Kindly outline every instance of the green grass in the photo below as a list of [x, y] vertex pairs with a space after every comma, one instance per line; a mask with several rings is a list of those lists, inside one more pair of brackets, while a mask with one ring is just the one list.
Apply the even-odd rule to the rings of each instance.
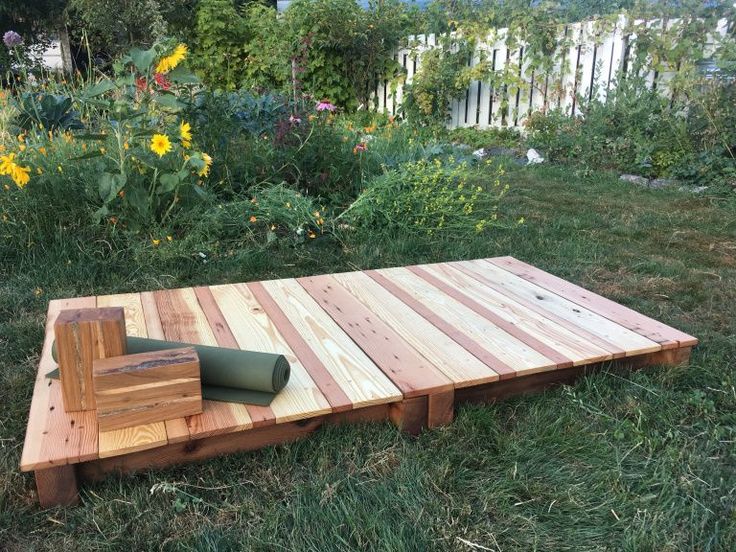
[[[603, 173], [581, 181], [563, 169], [543, 167], [509, 174], [513, 188], [504, 205], [513, 219], [525, 215], [526, 225], [464, 243], [367, 240], [344, 250], [326, 238], [302, 247], [246, 251], [204, 263], [195, 256], [168, 259], [157, 251], [149, 263], [140, 256], [111, 252], [106, 243], [86, 244], [84, 256], [74, 245], [60, 246], [54, 253], [0, 269], [0, 549], [14, 550], [461, 550], [736, 550], [736, 319], [736, 207], [721, 200], [671, 191], [650, 191], [628, 186]], [[117, 478], [84, 487], [81, 507], [41, 511], [34, 502], [32, 477], [17, 471], [47, 301], [54, 297], [291, 276], [332, 271], [508, 254], [514, 255], [702, 338], [688, 368], [652, 368], [624, 377], [609, 372], [587, 377], [576, 385], [491, 405], [460, 408], [454, 425], [425, 433], [417, 439], [407, 438], [387, 423], [323, 429], [306, 441], [187, 466]]]

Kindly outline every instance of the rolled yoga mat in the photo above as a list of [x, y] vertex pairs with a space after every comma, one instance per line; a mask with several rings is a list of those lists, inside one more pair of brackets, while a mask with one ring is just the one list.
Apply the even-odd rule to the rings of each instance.
[[[268, 406], [278, 392], [287, 385], [290, 375], [290, 365], [284, 355], [165, 341], [138, 337], [127, 336], [127, 353], [131, 354], [185, 347], [193, 347], [199, 355], [203, 398], [209, 400]], [[58, 380], [58, 368], [46, 376]], [[52, 345], [52, 358], [57, 361], [56, 346], [55, 341]]]

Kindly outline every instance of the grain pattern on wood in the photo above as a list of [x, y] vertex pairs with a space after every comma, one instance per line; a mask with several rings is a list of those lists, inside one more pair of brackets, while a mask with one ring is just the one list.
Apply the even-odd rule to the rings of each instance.
[[34, 473], [39, 502], [42, 508], [50, 508], [58, 506], [75, 506], [79, 501], [78, 483], [75, 465], [65, 465], [44, 469], [36, 470]]
[[382, 276], [434, 313], [469, 337], [513, 369], [515, 376], [557, 368], [557, 363], [543, 355], [522, 341], [516, 338], [430, 284], [425, 280], [405, 268], [393, 268], [376, 271]]
[[349, 411], [354, 407], [351, 400], [332, 375], [321, 360], [296, 329], [280, 307], [268, 293], [260, 282], [247, 283], [247, 290], [261, 307], [259, 308], [254, 305], [253, 312], [259, 315], [263, 314], [270, 320], [281, 335], [327, 400], [333, 412]]
[[[195, 287], [194, 291], [201, 307], [215, 335], [218, 345], [221, 347], [238, 349], [239, 345], [221, 311], [209, 287]], [[258, 427], [275, 423], [276, 417], [270, 406], [249, 405], [245, 405], [254, 427]]]
[[[140, 294], [140, 299], [145, 321], [146, 336], [151, 338], [164, 340], [166, 338], [158, 312], [158, 309], [153, 292], [144, 292]], [[179, 418], [165, 421], [166, 436], [169, 443], [174, 443], [189, 440], [190, 436], [187, 422], [185, 418]]]
[[336, 281], [344, 287], [374, 313], [390, 326], [411, 346], [428, 359], [452, 381], [455, 387], [473, 385], [498, 380], [498, 374], [434, 325], [363, 272], [351, 272], [332, 275]]
[[124, 314], [123, 309], [118, 307], [71, 309], [60, 312], [54, 325], [54, 334], [58, 358], [60, 380], [65, 411], [95, 410], [94, 390], [92, 383], [92, 364], [95, 359], [126, 354], [126, 340]]
[[153, 423], [149, 424], [143, 424], [117, 430], [100, 432], [99, 437], [99, 457], [102, 458], [125, 455], [137, 451], [161, 447], [167, 445], [167, 437], [165, 424], [161, 423]]
[[394, 296], [457, 343], [492, 370], [499, 375], [499, 379], [515, 377], [517, 373], [515, 369], [481, 345], [482, 341], [475, 340], [471, 334], [466, 333], [449, 321], [445, 319], [445, 315], [440, 316], [434, 309], [424, 303], [381, 273], [377, 271], [370, 270], [363, 273], [369, 277]]
[[558, 362], [560, 367], [613, 359], [612, 353], [593, 344], [545, 317], [489, 287], [478, 285], [475, 279], [463, 273], [442, 265], [436, 265], [429, 267], [411, 267], [410, 269], [437, 287], [443, 290], [479, 314], [485, 317], [516, 337], [522, 340], [549, 358]]
[[419, 435], [422, 430], [427, 427], [428, 421], [428, 399], [426, 395], [422, 396], [404, 399], [403, 401], [391, 404], [390, 411], [390, 418], [394, 425], [402, 431], [411, 435]]
[[94, 297], [50, 301], [47, 314], [46, 334], [34, 387], [21, 461], [21, 470], [26, 471], [74, 463], [96, 458], [98, 451], [98, 432], [94, 411], [64, 412], [60, 382], [45, 377], [57, 366], [51, 355], [51, 348], [54, 338], [53, 325], [60, 311], [66, 309], [95, 307], [96, 302]]
[[400, 400], [402, 396], [400, 392], [373, 362], [330, 317], [295, 280], [274, 280], [261, 283], [263, 287], [279, 306], [293, 326], [319, 358], [351, 402], [354, 408]]
[[697, 339], [685, 333], [675, 329], [594, 293], [511, 257], [499, 257], [487, 260], [491, 263], [520, 277], [582, 306], [660, 344], [663, 348], [692, 347], [698, 343]]
[[331, 411], [330, 404], [274, 324], [265, 313], [262, 307], [245, 284], [213, 286], [211, 291], [240, 348], [284, 355], [290, 363], [291, 373], [288, 384], [275, 396], [270, 406], [277, 423], [282, 423], [317, 416]]
[[581, 306], [483, 260], [448, 263], [453, 269], [461, 271], [473, 277], [482, 285], [490, 287], [510, 297], [558, 324], [612, 353], [614, 358], [658, 351], [662, 348], [659, 344]]
[[[126, 334], [141, 337], [164, 338], [157, 311], [151, 312], [152, 293], [148, 292], [143, 294], [124, 294], [101, 296], [97, 297], [97, 306], [118, 307], [123, 307], [125, 315]], [[117, 453], [113, 447], [119, 446], [119, 454], [123, 454], [131, 449], [139, 450], [141, 446], [153, 447], [165, 445], [168, 441], [167, 422], [156, 421], [152, 424], [135, 428], [129, 427], [120, 433], [114, 433], [120, 430], [111, 430], [109, 435], [100, 435], [99, 441], [104, 444], [104, 454], [109, 456]], [[185, 423], [184, 418], [179, 418], [179, 423]], [[105, 431], [100, 429], [101, 434]], [[188, 428], [186, 434], [188, 439]]]
[[[217, 340], [204, 312], [200, 306], [194, 290], [190, 288], [158, 291], [154, 293], [159, 314], [166, 338], [172, 341], [187, 343], [217, 346]], [[253, 425], [246, 407], [240, 404], [203, 400], [203, 413], [188, 417], [187, 422], [191, 439], [195, 438], [250, 429]]]
[[453, 389], [452, 381], [427, 359], [406, 343], [399, 334], [351, 294], [330, 275], [299, 278], [299, 283], [312, 297], [393, 382], [406, 398]]
[[451, 424], [454, 418], [455, 389], [428, 395], [427, 427], [432, 428], [444, 426]]
[[94, 361], [94, 383], [98, 425], [101, 431], [121, 429], [143, 424], [154, 423], [201, 413], [202, 409], [202, 395], [200, 379], [200, 365], [197, 353], [192, 347], [127, 355]]

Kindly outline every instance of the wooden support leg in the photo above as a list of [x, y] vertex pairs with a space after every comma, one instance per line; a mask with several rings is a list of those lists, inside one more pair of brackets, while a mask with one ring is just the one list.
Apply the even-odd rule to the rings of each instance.
[[427, 426], [431, 428], [443, 426], [451, 424], [454, 418], [454, 389], [434, 394], [428, 396], [428, 405]]
[[412, 435], [418, 435], [423, 428], [427, 427], [428, 404], [428, 400], [427, 396], [422, 396], [405, 399], [401, 402], [392, 404], [390, 411], [390, 419], [401, 430]]
[[48, 508], [56, 506], [71, 506], [76, 505], [79, 501], [78, 487], [76, 469], [76, 465], [65, 465], [52, 468], [37, 470], [34, 472], [40, 505], [44, 508]]

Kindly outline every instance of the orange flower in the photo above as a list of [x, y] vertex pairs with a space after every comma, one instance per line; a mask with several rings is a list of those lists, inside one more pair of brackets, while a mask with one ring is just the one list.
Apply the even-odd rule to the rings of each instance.
[[257, 220], [256, 216], [252, 215], [253, 216], [250, 216], [249, 220], [251, 223], [255, 223]]

